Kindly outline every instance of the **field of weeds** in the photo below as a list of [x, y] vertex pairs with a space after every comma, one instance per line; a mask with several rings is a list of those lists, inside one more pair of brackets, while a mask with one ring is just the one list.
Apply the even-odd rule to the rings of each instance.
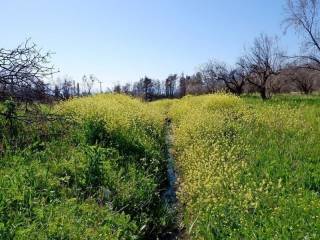
[[[193, 239], [319, 239], [320, 235], [320, 158], [320, 97], [280, 96], [264, 102], [252, 96], [241, 98], [224, 94], [200, 96], [187, 96], [179, 100], [164, 100], [148, 103], [123, 95], [108, 94], [74, 99], [60, 103], [51, 108], [43, 107], [42, 111], [46, 111], [61, 117], [61, 121], [34, 123], [0, 121], [1, 141], [0, 180], [0, 239], [168, 239], [168, 233], [180, 227], [183, 236]], [[177, 190], [178, 208], [169, 204], [163, 195], [168, 185], [167, 172], [167, 147], [165, 141], [167, 133], [171, 135], [173, 155], [177, 178]], [[7, 106], [3, 105], [0, 111], [5, 112]], [[167, 131], [169, 122], [171, 131]]]
[[320, 100], [316, 97], [307, 97], [279, 96], [270, 101], [263, 102], [253, 97], [241, 98], [225, 95], [210, 95], [212, 96], [187, 97], [172, 104], [169, 113], [173, 123], [174, 144], [176, 163], [180, 177], [178, 197], [184, 207], [184, 221], [186, 228], [192, 239], [318, 239], [320, 235], [320, 201], [319, 197], [320, 183], [320, 143], [319, 139], [320, 129]]

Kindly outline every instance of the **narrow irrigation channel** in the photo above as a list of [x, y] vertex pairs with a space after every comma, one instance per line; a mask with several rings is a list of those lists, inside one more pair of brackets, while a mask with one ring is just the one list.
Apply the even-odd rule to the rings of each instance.
[[166, 147], [167, 167], [167, 181], [168, 181], [166, 190], [164, 193], [164, 197], [166, 201], [168, 204], [173, 206], [177, 203], [176, 190], [176, 180], [177, 180], [174, 163], [174, 160], [172, 152], [172, 144], [171, 123], [171, 119], [167, 118], [166, 121], [166, 135], [165, 139]]
[[170, 226], [168, 228], [160, 237], [161, 240], [169, 240], [184, 239], [183, 234], [183, 230], [180, 225], [181, 219], [181, 214], [179, 205], [176, 194], [177, 182], [177, 175], [176, 175], [174, 159], [172, 151], [173, 151], [172, 146], [172, 132], [171, 119], [166, 117], [166, 135], [165, 140], [166, 148], [167, 170], [167, 182], [165, 191], [162, 193], [162, 197], [168, 206], [175, 219], [173, 224]]

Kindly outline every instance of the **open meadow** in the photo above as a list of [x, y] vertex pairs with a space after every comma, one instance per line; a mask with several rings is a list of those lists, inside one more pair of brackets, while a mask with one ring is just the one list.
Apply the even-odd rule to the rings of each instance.
[[[0, 239], [157, 239], [167, 239], [170, 232], [179, 229], [181, 238], [200, 239], [319, 239], [320, 235], [320, 140], [320, 96], [280, 95], [266, 102], [253, 96], [239, 97], [223, 94], [196, 96], [187, 96], [179, 100], [164, 100], [148, 103], [123, 95], [113, 94], [104, 94], [65, 101], [52, 107], [42, 106], [41, 111], [61, 117], [61, 121], [10, 122], [1, 118], [0, 129], [2, 138], [0, 168]], [[177, 204], [168, 203], [164, 193], [168, 185], [166, 152], [168, 147], [164, 141], [167, 134], [171, 135], [176, 177]], [[1, 112], [6, 112], [13, 103], [7, 102], [1, 106]], [[16, 106], [18, 115], [25, 114], [22, 106]], [[169, 121], [171, 130], [167, 130]]]
[[0, 43], [0, 240], [271, 240], [320, 240], [320, 0], [245, 0], [150, 1], [146, 0], [36, 1], [11, 0], [0, 2], [2, 21]]
[[173, 122], [174, 144], [177, 168], [180, 176], [179, 187], [179, 199], [184, 207], [184, 221], [186, 228], [192, 239], [318, 239], [320, 235], [320, 201], [319, 197], [320, 175], [320, 143], [319, 139], [320, 127], [319, 97], [279, 96], [268, 102], [263, 102], [256, 98], [248, 97], [240, 98], [223, 95], [211, 96], [187, 97], [173, 104], [169, 112]]

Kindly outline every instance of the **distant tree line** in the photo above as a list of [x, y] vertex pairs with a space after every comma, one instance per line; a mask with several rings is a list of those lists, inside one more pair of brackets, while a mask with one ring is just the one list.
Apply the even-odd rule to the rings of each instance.
[[245, 93], [259, 93], [261, 98], [265, 100], [271, 98], [272, 94], [282, 93], [299, 92], [307, 95], [320, 90], [320, 71], [311, 69], [302, 63], [298, 65], [296, 63], [285, 62], [285, 58], [280, 55], [275, 55], [273, 51], [267, 52], [262, 52], [265, 50], [269, 51], [270, 47], [260, 49], [260, 44], [269, 44], [274, 40], [262, 34], [256, 41], [258, 49], [251, 49], [258, 51], [264, 55], [256, 55], [257, 52], [250, 52], [246, 55], [240, 58], [238, 62], [235, 66], [229, 66], [223, 62], [215, 60], [211, 60], [201, 66], [197, 72], [193, 75], [177, 74], [172, 74], [162, 81], [150, 78], [146, 76], [133, 84], [126, 84], [122, 86], [119, 84], [115, 85], [113, 91], [117, 93], [123, 93], [142, 98], [147, 101], [151, 101], [164, 98], [179, 98], [188, 95], [196, 95], [220, 92], [228, 92], [239, 96]]
[[[54, 84], [51, 84], [51, 87], [53, 87], [53, 91], [54, 99], [57, 100], [66, 100], [73, 97], [78, 97], [91, 95], [93, 92], [93, 86], [98, 83], [102, 84], [101, 83], [97, 77], [92, 74], [88, 75], [83, 75], [81, 84], [77, 82], [70, 77], [66, 76], [62, 78], [57, 78], [57, 79]], [[100, 92], [102, 92], [101, 85], [100, 86]]]
[[285, 18], [283, 22], [284, 29], [294, 28], [304, 39], [302, 43], [302, 54], [294, 56], [288, 56], [279, 46], [277, 37], [273, 37], [262, 34], [255, 39], [251, 47], [247, 49], [245, 54], [239, 58], [236, 64], [232, 66], [217, 60], [211, 60], [201, 66], [198, 72], [190, 76], [171, 74], [165, 80], [161, 81], [145, 77], [131, 85], [127, 84], [123, 86], [117, 85], [114, 88], [114, 92], [130, 94], [134, 96], [141, 97], [149, 101], [161, 98], [165, 98], [182, 97], [187, 94], [203, 94], [224, 91], [239, 95], [246, 93], [259, 93], [262, 99], [269, 99], [274, 93], [284, 93], [298, 91], [306, 94], [310, 94], [314, 91], [319, 91], [320, 87], [320, 0], [287, 0], [285, 11]]

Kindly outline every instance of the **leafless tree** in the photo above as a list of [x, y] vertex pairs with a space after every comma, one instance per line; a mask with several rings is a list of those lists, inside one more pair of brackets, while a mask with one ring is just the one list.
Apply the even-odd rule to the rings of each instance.
[[55, 81], [53, 93], [55, 100], [65, 100], [70, 98], [71, 97], [76, 96], [80, 96], [80, 88], [78, 83], [76, 84], [75, 80], [73, 80], [70, 76], [66, 75], [61, 78], [59, 76]]
[[263, 100], [267, 99], [271, 97], [268, 91], [268, 87], [272, 81], [274, 77], [280, 73], [284, 63], [284, 52], [279, 49], [278, 45], [278, 41], [276, 37], [273, 38], [263, 34], [261, 34], [260, 37], [256, 38], [253, 45], [245, 55], [239, 60], [238, 65], [246, 72], [250, 74], [247, 80], [248, 82], [257, 88]]
[[301, 66], [320, 71], [320, 17], [319, 13], [320, 9], [320, 0], [287, 0], [285, 11], [286, 15], [283, 24], [286, 32], [292, 26], [296, 31], [304, 36], [303, 49], [304, 53], [299, 56], [295, 56], [292, 58], [305, 62]]
[[225, 78], [221, 78], [224, 82], [228, 91], [239, 96], [244, 93], [244, 88], [246, 84], [248, 77], [248, 75], [240, 68], [234, 68], [229, 71]]
[[144, 91], [143, 88], [143, 83], [141, 78], [140, 81], [134, 82], [132, 89], [132, 95], [134, 96], [141, 97], [142, 99]]
[[118, 94], [122, 92], [121, 89], [121, 85], [120, 84], [116, 84], [113, 89], [114, 94], [115, 93], [119, 93]]
[[152, 96], [152, 91], [153, 83], [152, 79], [145, 76], [142, 80], [141, 80], [143, 84], [144, 98], [146, 100], [151, 100]]
[[99, 80], [95, 75], [91, 74], [89, 76], [89, 82], [88, 80], [87, 84], [88, 90], [90, 95], [91, 93], [91, 91], [93, 87], [94, 83], [98, 82]]
[[294, 87], [302, 93], [305, 94], [310, 94], [316, 89], [319, 77], [319, 72], [317, 71], [312, 70], [295, 66], [293, 66], [287, 70], [286, 73], [287, 76], [294, 85]]
[[205, 93], [203, 85], [204, 86], [201, 72], [197, 72], [189, 78], [187, 76], [187, 94], [192, 94], [199, 95]]
[[177, 74], [171, 74], [171, 76], [170, 74], [166, 80], [165, 79], [166, 92], [166, 96], [172, 98], [174, 95], [175, 90], [176, 86]]
[[294, 74], [292, 79], [294, 83], [295, 83], [298, 90], [305, 94], [310, 94], [314, 91], [315, 85], [315, 77], [319, 77], [320, 76], [315, 76], [315, 73], [307, 72], [306, 71], [304, 72], [300, 70], [300, 73], [299, 71]]
[[179, 91], [180, 97], [182, 97], [186, 95], [187, 87], [187, 79], [184, 75], [183, 73], [180, 77], [179, 82]]
[[269, 89], [270, 93], [275, 94], [284, 93], [288, 93], [293, 91], [294, 89], [294, 85], [292, 79], [285, 74], [284, 74], [282, 70], [281, 73], [277, 75], [272, 77], [272, 81], [270, 82]]
[[93, 74], [90, 74], [89, 77], [87, 75], [83, 75], [82, 80], [83, 85], [84, 89], [84, 94], [86, 95], [90, 95], [94, 84], [94, 83], [99, 81], [98, 80]]
[[76, 94], [79, 98], [80, 94], [80, 87], [79, 82], [77, 82], [76, 87]]
[[62, 85], [62, 95], [63, 99], [67, 99], [66, 100], [70, 98], [70, 97], [75, 95], [75, 92], [73, 90], [73, 80], [68, 78], [69, 77], [65, 77]]
[[158, 80], [153, 80], [152, 83], [152, 93], [153, 97], [160, 97], [162, 93], [161, 84], [162, 83]]
[[61, 93], [60, 89], [58, 85], [55, 85], [54, 88], [54, 97], [57, 101], [57, 99], [61, 99]]
[[45, 79], [51, 77], [54, 72], [54, 68], [49, 62], [51, 54], [48, 52], [44, 53], [33, 43], [28, 40], [13, 50], [1, 48], [0, 51], [0, 89], [2, 98], [11, 97], [17, 100], [28, 102], [36, 100], [40, 100], [39, 97], [44, 97], [47, 95], [42, 93], [50, 90], [44, 82]]
[[125, 94], [129, 94], [131, 89], [131, 85], [132, 84], [129, 83], [125, 84], [125, 85], [121, 87], [121, 92], [123, 92]]
[[222, 67], [222, 64], [220, 64], [215, 60], [209, 60], [207, 63], [203, 64], [200, 68], [200, 72], [202, 76], [202, 80], [207, 92], [209, 93], [213, 93], [217, 90], [217, 86], [219, 82], [219, 80], [217, 74], [217, 67]]
[[[215, 60], [210, 60], [205, 66], [206, 71], [201, 73], [204, 77], [204, 81], [207, 88], [209, 84], [212, 88], [212, 92], [221, 89], [225, 89], [230, 92], [237, 95], [241, 95], [243, 93], [245, 84], [247, 80], [247, 75], [245, 72], [245, 70], [240, 67], [236, 67], [238, 68], [228, 66], [226, 63]], [[205, 73], [207, 71], [207, 78]]]

